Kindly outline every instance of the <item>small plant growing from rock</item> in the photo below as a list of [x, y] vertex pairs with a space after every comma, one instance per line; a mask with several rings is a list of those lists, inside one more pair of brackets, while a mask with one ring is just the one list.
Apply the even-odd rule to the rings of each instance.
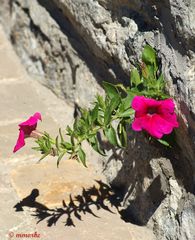
[[139, 67], [135, 68], [131, 71], [130, 82], [130, 86], [125, 86], [121, 84], [113, 84], [106, 82], [102, 83], [105, 91], [105, 97], [97, 95], [91, 109], [81, 109], [81, 116], [76, 118], [72, 127], [68, 126], [65, 131], [59, 130], [59, 135], [54, 139], [47, 132], [41, 133], [36, 129], [38, 120], [42, 120], [40, 113], [36, 113], [27, 120], [19, 125], [19, 136], [14, 151], [15, 152], [25, 145], [24, 141], [25, 137], [34, 137], [38, 146], [33, 148], [42, 154], [41, 160], [49, 155], [57, 156], [57, 166], [66, 153], [70, 158], [74, 158], [81, 162], [86, 168], [86, 155], [82, 145], [84, 141], [87, 141], [95, 151], [102, 155], [106, 155], [105, 151], [99, 140], [98, 135], [100, 132], [114, 147], [125, 148], [127, 145], [127, 130], [131, 124], [134, 131], [144, 131], [148, 133], [149, 137], [155, 139], [167, 147], [171, 145], [162, 137], [171, 133], [173, 129], [178, 127], [177, 117], [174, 111], [174, 101], [165, 92], [165, 83], [164, 78], [158, 66], [156, 51], [151, 46], [146, 45], [143, 50], [142, 57], [142, 61]]

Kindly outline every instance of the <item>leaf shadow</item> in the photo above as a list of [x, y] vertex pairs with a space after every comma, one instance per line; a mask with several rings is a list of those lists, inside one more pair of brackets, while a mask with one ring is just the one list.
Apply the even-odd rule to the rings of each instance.
[[37, 224], [45, 220], [47, 222], [47, 226], [50, 227], [55, 226], [58, 221], [63, 217], [65, 218], [65, 226], [71, 226], [76, 227], [74, 220], [77, 219], [83, 222], [83, 215], [90, 214], [98, 219], [99, 217], [91, 208], [94, 207], [98, 210], [103, 209], [113, 214], [115, 213], [110, 208], [114, 206], [118, 210], [120, 206], [121, 200], [122, 198], [119, 191], [117, 189], [115, 190], [105, 183], [99, 180], [95, 180], [97, 184], [87, 189], [83, 188], [82, 193], [75, 196], [69, 195], [69, 201], [62, 200], [62, 206], [55, 208], [48, 208], [44, 205], [35, 201], [37, 196], [38, 198], [39, 192], [36, 188], [32, 190], [31, 194], [15, 205], [16, 211], [23, 211], [23, 207], [34, 208], [32, 215], [37, 219]]

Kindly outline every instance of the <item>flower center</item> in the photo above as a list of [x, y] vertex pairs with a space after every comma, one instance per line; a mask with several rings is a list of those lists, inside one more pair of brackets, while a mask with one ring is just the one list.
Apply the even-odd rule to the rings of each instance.
[[149, 107], [147, 110], [147, 114], [152, 115], [158, 112], [158, 111], [157, 107]]

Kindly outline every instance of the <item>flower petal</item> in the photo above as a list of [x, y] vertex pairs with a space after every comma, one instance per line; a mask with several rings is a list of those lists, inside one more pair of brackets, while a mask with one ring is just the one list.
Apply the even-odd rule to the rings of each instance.
[[167, 100], [163, 100], [159, 101], [160, 103], [159, 109], [161, 113], [174, 113], [174, 111], [175, 105], [172, 99], [165, 99]]
[[161, 118], [161, 116], [156, 114], [156, 115], [153, 116], [151, 120], [151, 132], [154, 137], [160, 138], [165, 134], [170, 134], [172, 132], [173, 128], [174, 128], [172, 124], [165, 120], [166, 119]]
[[143, 129], [142, 126], [142, 118], [135, 118], [132, 124], [132, 129], [135, 131], [141, 131]]
[[157, 107], [161, 104], [160, 101], [150, 98], [146, 98], [144, 99], [146, 106], [147, 104], [147, 108], [153, 107]]
[[23, 131], [24, 130], [20, 130], [18, 138], [15, 146], [13, 151], [14, 153], [24, 146], [25, 144], [25, 140], [24, 142], [25, 135]]
[[132, 122], [132, 126], [133, 130], [138, 131], [144, 130], [148, 132], [150, 135], [154, 136], [155, 134], [154, 132], [153, 134], [152, 118], [152, 116], [147, 115], [143, 116], [145, 117], [135, 118], [133, 124]]
[[32, 126], [36, 124], [37, 124], [38, 120], [41, 120], [41, 114], [37, 112], [38, 113], [36, 113], [27, 120], [26, 121], [21, 123], [22, 124], [19, 124], [20, 127], [25, 126]]
[[145, 97], [143, 96], [135, 96], [132, 101], [132, 104], [131, 105], [134, 110], [139, 111], [143, 111], [144, 108], [145, 110], [146, 106], [145, 101]]
[[144, 118], [142, 118], [142, 128], [146, 131], [152, 136], [157, 138], [161, 138], [163, 135], [164, 134], [160, 131], [159, 130], [157, 124], [158, 119], [158, 115], [156, 114], [152, 115], [148, 115]]
[[172, 132], [173, 128], [173, 126], [168, 122], [160, 117], [159, 115], [155, 114], [151, 116], [140, 117], [142, 118], [136, 118], [132, 124], [132, 127], [134, 131], [139, 131], [143, 130], [147, 131], [150, 135], [159, 139], [165, 134], [168, 134]]
[[36, 118], [37, 118], [37, 119], [42, 121], [41, 113], [37, 112], [32, 116]]
[[135, 96], [132, 102], [132, 107], [135, 111], [135, 118], [132, 124], [132, 129], [136, 131], [141, 131], [142, 129], [146, 131], [152, 136], [157, 138], [161, 138], [164, 134], [170, 134], [174, 128], [179, 126], [177, 119], [177, 116], [174, 111], [174, 103], [172, 99], [161, 100], [157, 100], [140, 96]]
[[162, 118], [168, 122], [174, 127], [176, 128], [179, 127], [179, 124], [177, 120], [177, 115], [174, 113], [170, 114], [166, 113], [167, 114], [163, 113], [165, 114], [160, 114], [161, 118]]

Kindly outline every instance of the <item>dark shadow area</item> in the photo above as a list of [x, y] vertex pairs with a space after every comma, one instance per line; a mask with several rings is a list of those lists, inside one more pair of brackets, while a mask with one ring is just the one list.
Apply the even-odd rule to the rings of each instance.
[[146, 225], [163, 201], [170, 194], [170, 188], [169, 181], [170, 177], [177, 180], [178, 184], [186, 189], [187, 192], [194, 192], [193, 177], [193, 170], [181, 153], [183, 152], [176, 143], [172, 149], [162, 146], [156, 141], [148, 142], [148, 137], [146, 138], [143, 133], [128, 133], [129, 143], [127, 149], [124, 150], [112, 148], [110, 144], [102, 142], [106, 150], [112, 150], [112, 155], [108, 158], [104, 164], [104, 171], [112, 170], [109, 164], [113, 164], [112, 161], [116, 161], [121, 163], [121, 168], [117, 169], [117, 173], [111, 183], [111, 187], [101, 181], [96, 181], [98, 184], [86, 189], [83, 188], [82, 193], [76, 196], [70, 195], [68, 201], [62, 201], [62, 206], [54, 209], [50, 209], [35, 200], [39, 194], [38, 189], [33, 189], [31, 194], [15, 205], [16, 211], [23, 211], [23, 207], [35, 208], [33, 215], [36, 217], [38, 223], [42, 221], [46, 221], [48, 227], [54, 226], [62, 217], [65, 218], [65, 226], [75, 226], [75, 219], [82, 221], [85, 214], [89, 214], [98, 218], [97, 210], [103, 209], [112, 213], [110, 205], [115, 207], [125, 222], [130, 222], [141, 226]]
[[49, 210], [46, 206], [36, 201], [36, 199], [39, 195], [39, 190], [37, 189], [33, 189], [30, 195], [29, 195], [23, 199], [18, 203], [14, 206], [16, 212], [20, 211], [24, 211], [23, 207], [27, 207], [32, 208], [40, 209], [44, 211], [47, 210]]
[[[133, 223], [142, 226], [147, 224], [150, 219], [166, 197], [171, 194], [169, 181], [170, 177], [177, 180], [178, 184], [186, 189], [187, 192], [194, 192], [193, 177], [193, 172], [182, 153], [182, 149], [177, 144], [176, 137], [173, 133], [172, 148], [168, 148], [153, 140], [149, 141], [147, 137], [140, 133], [135, 133], [129, 132], [128, 135], [129, 141], [127, 149], [123, 150], [112, 149], [112, 154], [104, 164], [104, 168], [105, 174], [110, 176], [109, 169], [117, 165], [122, 166], [117, 171], [117, 173], [110, 184], [114, 188], [119, 187], [123, 192], [123, 207], [119, 212], [124, 221]], [[111, 149], [109, 145], [105, 145], [109, 151]]]
[[65, 222], [65, 226], [75, 226], [74, 219], [78, 219], [78, 220], [82, 221], [82, 216], [86, 214], [90, 214], [98, 218], [98, 217], [90, 207], [94, 207], [98, 210], [103, 209], [112, 213], [113, 213], [108, 205], [114, 206], [118, 210], [121, 204], [122, 196], [119, 191], [120, 190], [115, 189], [115, 190], [105, 183], [97, 180], [97, 187], [95, 185], [88, 189], [83, 188], [82, 194], [73, 197], [71, 194], [69, 197], [69, 201], [66, 203], [63, 199], [62, 203], [62, 207], [57, 208], [53, 209], [50, 209], [40, 203], [36, 202], [36, 197], [38, 197], [39, 193], [38, 189], [33, 189], [30, 195], [25, 198], [20, 202], [15, 205], [16, 211], [23, 211], [23, 207], [35, 208], [33, 215], [38, 220], [37, 223], [38, 223], [44, 220], [47, 221], [47, 226], [49, 227], [54, 226], [58, 222], [61, 217], [65, 217], [66, 218]]
[[171, 154], [171, 158], [174, 159], [173, 163], [172, 163], [175, 170], [175, 172], [177, 179], [179, 179], [182, 184], [188, 193], [189, 192], [195, 195], [195, 177], [194, 179], [195, 171], [195, 161], [194, 163], [195, 155], [194, 141], [195, 137], [195, 115], [189, 110], [189, 106], [187, 106], [183, 101], [179, 102], [181, 111], [185, 116], [187, 120], [188, 124], [187, 126], [186, 123], [183, 118], [180, 118], [180, 126], [177, 130], [175, 136], [176, 141], [178, 144], [178, 148], [173, 148], [173, 150], [169, 153], [168, 158]]
[[[142, 225], [140, 226], [146, 225], [148, 221], [159, 206], [165, 197], [165, 195], [161, 188], [161, 186], [160, 175], [158, 175], [152, 182], [151, 184], [146, 191], [140, 191], [140, 194], [133, 200], [129, 200], [129, 205], [127, 208], [120, 211], [121, 217], [125, 222], [130, 222], [137, 225]], [[129, 196], [127, 198], [129, 197], [132, 192], [133, 188], [128, 194]]]
[[176, 21], [173, 16], [172, 13], [171, 4], [169, 0], [165, 0], [164, 3], [159, 2], [157, 5], [157, 11], [159, 19], [161, 23], [161, 25], [159, 25], [159, 29], [164, 35], [166, 39], [166, 44], [171, 48], [172, 48], [177, 51], [183, 56], [186, 55], [186, 41], [179, 33], [176, 26]]
[[[149, 220], [161, 203], [166, 196], [166, 193], [162, 191], [161, 187], [162, 183], [161, 180], [162, 177], [159, 172], [158, 176], [154, 176], [150, 161], [154, 158], [158, 159], [162, 155], [154, 147], [147, 143], [143, 136], [139, 136], [141, 137], [136, 137], [134, 144], [129, 144], [127, 151], [119, 152], [119, 154], [123, 156], [117, 157], [117, 159], [122, 159], [122, 166], [117, 175], [114, 179], [111, 184], [114, 187], [118, 186], [118, 184], [124, 188], [124, 194], [123, 203], [126, 207], [120, 211], [121, 217], [124, 221], [133, 223], [141, 226], [146, 225]], [[148, 181], [148, 187], [145, 186], [146, 178]], [[133, 138], [130, 135], [129, 138]], [[111, 158], [108, 160], [111, 161]]]
[[[186, 155], [177, 143], [177, 136], [182, 134], [177, 131], [177, 134], [174, 133], [168, 136], [169, 140], [167, 139], [171, 144], [172, 148], [166, 147], [154, 140], [149, 141], [146, 135], [139, 133], [128, 132], [128, 147], [124, 150], [118, 150], [114, 149], [112, 154], [104, 163], [104, 168], [105, 174], [110, 176], [109, 170], [111, 166], [121, 165], [120, 169], [117, 169], [117, 173], [110, 184], [113, 188], [117, 187], [123, 190], [123, 205], [119, 213], [124, 221], [143, 226], [146, 225], [165, 198], [171, 194], [169, 181], [170, 177], [177, 180], [178, 184], [188, 192], [194, 193], [193, 172], [193, 167], [186, 158]], [[111, 150], [109, 146], [107, 145], [107, 150]], [[187, 136], [182, 136], [186, 138], [187, 142]]]
[[[148, 142], [148, 134], [147, 137], [140, 133], [135, 133], [129, 132], [128, 136], [129, 140], [128, 147], [125, 149], [117, 149], [107, 142], [100, 140], [100, 145], [107, 151], [112, 151], [112, 153], [103, 165], [103, 173], [104, 171], [106, 176], [111, 168], [112, 164], [116, 167], [115, 161], [120, 162], [121, 168], [117, 169], [117, 173], [111, 183], [112, 188], [116, 188], [120, 189], [122, 198], [122, 207], [119, 211], [122, 219], [126, 222], [128, 222], [142, 226], [146, 224], [165, 198], [168, 191], [168, 184], [162, 168], [163, 162], [159, 161], [160, 158], [164, 156], [167, 149], [155, 142]], [[155, 177], [153, 168], [159, 168], [159, 171]], [[163, 189], [163, 185], [167, 184], [167, 189]], [[152, 159], [156, 159], [156, 162], [151, 163]]]
[[155, 14], [155, 9], [153, 4], [145, 4], [145, 2], [139, 2], [138, 4], [137, 0], [132, 0], [130, 1], [126, 0], [122, 0], [116, 1], [108, 0], [106, 1], [99, 1], [99, 4], [103, 6], [105, 8], [109, 10], [112, 16], [113, 22], [115, 21], [119, 21], [122, 25], [123, 26], [124, 24], [123, 17], [126, 17], [134, 20], [138, 27], [138, 30], [141, 32], [151, 31], [157, 29], [158, 26], [157, 19], [154, 18]]

